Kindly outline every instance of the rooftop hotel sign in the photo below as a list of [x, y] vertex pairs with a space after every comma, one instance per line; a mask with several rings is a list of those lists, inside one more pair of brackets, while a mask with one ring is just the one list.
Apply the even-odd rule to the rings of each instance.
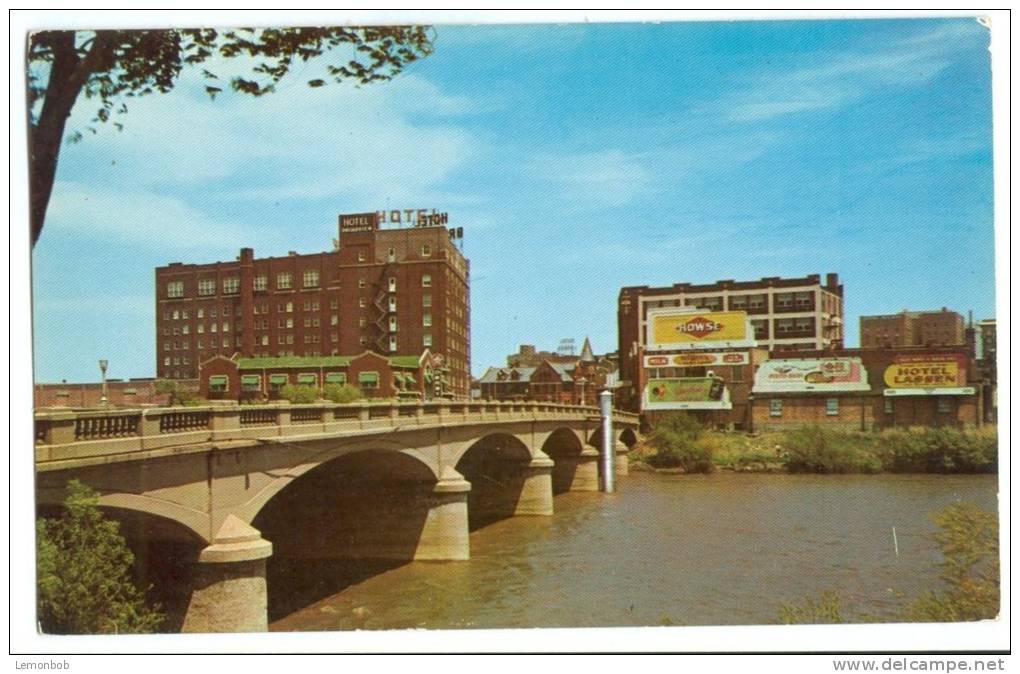
[[736, 348], [751, 347], [756, 345], [746, 312], [739, 311], [723, 312], [704, 311], [688, 307], [689, 308], [649, 308], [647, 315], [647, 351], [657, 351], [679, 349], [715, 349], [731, 347]]
[[901, 354], [895, 357], [894, 362], [885, 369], [883, 378], [887, 387], [885, 395], [966, 394], [973, 391], [966, 386], [966, 357], [960, 354]]

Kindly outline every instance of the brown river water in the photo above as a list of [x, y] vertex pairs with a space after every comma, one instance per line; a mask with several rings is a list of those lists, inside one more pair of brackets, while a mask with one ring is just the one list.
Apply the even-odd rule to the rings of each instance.
[[[680, 476], [634, 473], [619, 480], [617, 494], [567, 493], [556, 496], [554, 516], [508, 518], [471, 533], [471, 560], [462, 562], [414, 562], [384, 571], [337, 561], [332, 568], [304, 568], [303, 573], [345, 576], [335, 582], [340, 591], [271, 622], [271, 631], [323, 631], [357, 629], [572, 627], [768, 624], [776, 622], [781, 603], [799, 603], [827, 591], [838, 591], [846, 614], [866, 614], [891, 620], [913, 596], [939, 588], [937, 563], [942, 559], [930, 536], [936, 529], [930, 514], [954, 502], [967, 500], [992, 511], [998, 506], [996, 476], [893, 475], [865, 476], [782, 475], [721, 473], [709, 476]], [[899, 555], [895, 554], [892, 527], [896, 527]], [[303, 580], [294, 580], [295, 594]]]

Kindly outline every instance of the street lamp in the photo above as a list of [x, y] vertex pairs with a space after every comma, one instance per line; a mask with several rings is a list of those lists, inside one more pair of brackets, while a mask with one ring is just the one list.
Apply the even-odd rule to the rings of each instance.
[[584, 387], [587, 382], [586, 378], [582, 376], [578, 380], [578, 384], [580, 384], [580, 396], [579, 405], [585, 405]]
[[104, 359], [99, 360], [99, 365], [101, 372], [102, 379], [101, 380], [101, 394], [100, 405], [105, 406], [108, 404], [106, 374], [108, 366], [108, 360]]

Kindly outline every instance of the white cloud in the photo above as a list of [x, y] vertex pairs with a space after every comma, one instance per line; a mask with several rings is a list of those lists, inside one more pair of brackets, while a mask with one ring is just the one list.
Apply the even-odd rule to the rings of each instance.
[[174, 248], [221, 247], [226, 240], [232, 248], [234, 242], [244, 240], [242, 229], [235, 223], [213, 218], [177, 199], [138, 189], [108, 187], [69, 182], [59, 182], [54, 185], [53, 196], [47, 213], [46, 232], [76, 231], [92, 237], [108, 237], [129, 241], [133, 244], [158, 248]]
[[568, 202], [579, 202], [590, 208], [598, 208], [623, 206], [653, 190], [654, 174], [640, 162], [637, 156], [613, 149], [581, 154], [542, 154], [529, 161], [529, 169], [533, 175], [549, 181], [557, 185], [563, 199]]
[[898, 41], [883, 49], [864, 51], [858, 48], [817, 57], [827, 60], [822, 64], [798, 68], [778, 74], [774, 68], [724, 99], [720, 104], [727, 118], [735, 122], [747, 122], [767, 120], [806, 111], [840, 107], [871, 93], [876, 93], [890, 87], [924, 84], [950, 65], [950, 55], [961, 47], [960, 43], [974, 36], [974, 27], [965, 23], [950, 23]]

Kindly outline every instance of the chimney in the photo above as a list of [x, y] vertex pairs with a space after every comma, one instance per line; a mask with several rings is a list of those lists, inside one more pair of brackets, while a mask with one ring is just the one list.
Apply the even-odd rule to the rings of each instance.
[[828, 288], [835, 289], [839, 284], [839, 279], [837, 273], [827, 273], [826, 278], [826, 285]]

